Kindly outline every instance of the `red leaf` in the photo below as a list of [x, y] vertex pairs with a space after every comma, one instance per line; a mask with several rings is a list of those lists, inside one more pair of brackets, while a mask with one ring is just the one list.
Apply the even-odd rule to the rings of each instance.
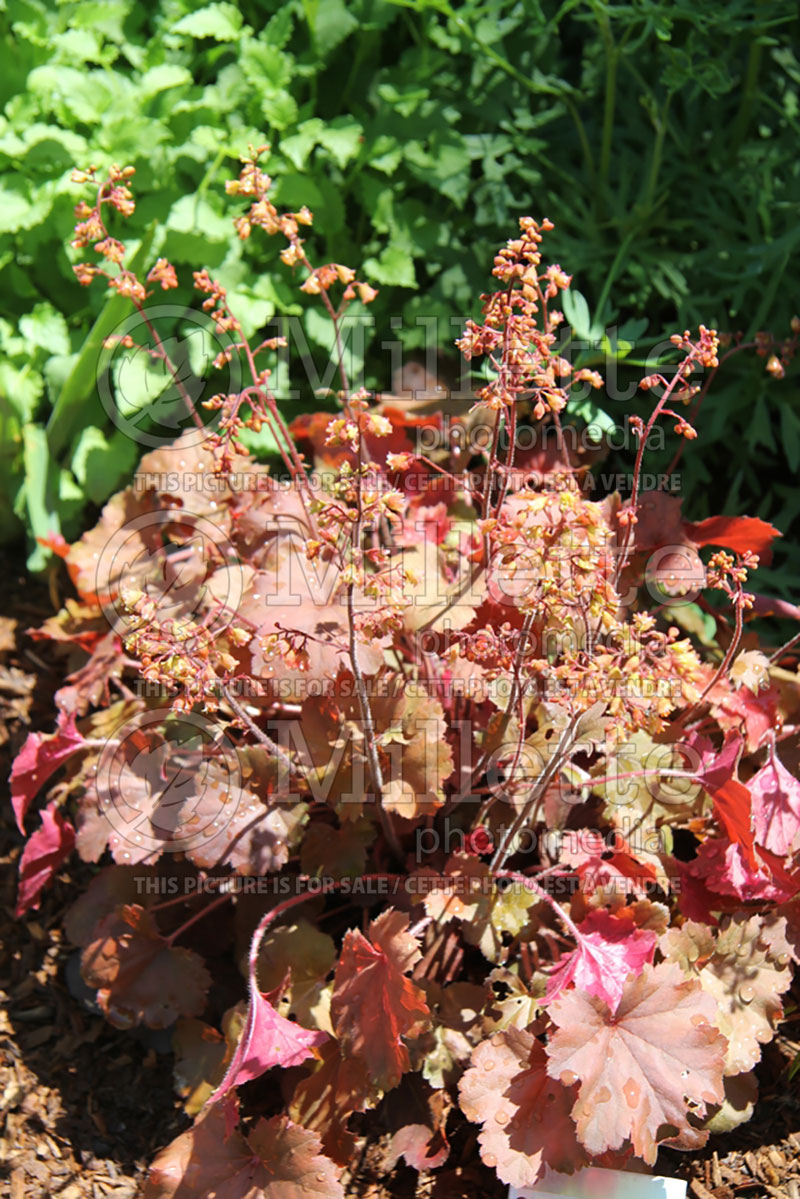
[[471, 1068], [463, 1075], [459, 1089], [461, 1107], [468, 1119], [484, 1125], [479, 1138], [481, 1156], [485, 1164], [496, 1171], [500, 1179], [511, 1186], [522, 1188], [534, 1186], [545, 1164], [561, 1171], [571, 1172], [585, 1161], [585, 1155], [576, 1139], [575, 1126], [570, 1114], [575, 1092], [548, 1076], [545, 1052], [540, 1042], [528, 1031], [511, 1027], [481, 1043], [473, 1052]]
[[30, 733], [13, 763], [10, 779], [12, 803], [19, 831], [24, 834], [24, 819], [31, 802], [43, 785], [68, 758], [85, 744], [84, 739], [75, 726], [74, 714], [59, 717], [57, 732], [51, 735]]
[[320, 1140], [316, 1134], [294, 1124], [285, 1115], [260, 1120], [247, 1139], [238, 1130], [226, 1128], [226, 1104], [212, 1106], [206, 1115], [159, 1153], [151, 1167], [144, 1193], [144, 1199], [258, 1199], [345, 1199], [332, 1162], [320, 1153]]
[[689, 745], [700, 755], [702, 763], [700, 777], [702, 784], [709, 793], [722, 786], [731, 778], [736, 771], [743, 747], [742, 737], [735, 732], [731, 732], [726, 737], [722, 748], [718, 753], [708, 738], [700, 736], [690, 738]]
[[751, 551], [759, 556], [765, 566], [771, 559], [770, 545], [773, 539], [782, 535], [776, 528], [758, 518], [737, 516], [715, 516], [696, 523], [681, 520], [681, 502], [679, 498], [660, 491], [643, 493], [637, 507], [638, 520], [635, 529], [635, 542], [638, 552], [669, 544], [680, 545], [689, 540], [696, 546], [719, 545], [740, 552]]
[[138, 903], [147, 908], [158, 902], [158, 883], [151, 884], [149, 880], [157, 878], [156, 870], [152, 867], [112, 865], [102, 869], [91, 881], [86, 889], [66, 912], [64, 923], [65, 932], [72, 944], [84, 948], [96, 939], [98, 924], [117, 909], [120, 905]]
[[[662, 545], [669, 544], [679, 545], [685, 542], [684, 530], [685, 526], [681, 518], [681, 498], [659, 490], [644, 492], [640, 498], [636, 508], [637, 522], [634, 528], [635, 548], [640, 552], [654, 549]], [[627, 502], [623, 507], [628, 508]]]
[[792, 776], [779, 760], [773, 742], [770, 746], [768, 761], [750, 780], [748, 785], [752, 796], [755, 833], [758, 842], [773, 853], [782, 856], [788, 855], [793, 849], [800, 829], [800, 782]]
[[119, 907], [98, 924], [92, 941], [82, 954], [82, 974], [87, 985], [98, 987], [97, 1001], [110, 1023], [126, 1029], [143, 1022], [150, 1028], [166, 1028], [180, 1015], [199, 1015], [205, 1004], [205, 996], [211, 980], [200, 958], [190, 950], [173, 947], [159, 932], [153, 916], [138, 904], [126, 904]]
[[731, 778], [721, 787], [713, 791], [712, 796], [716, 813], [730, 840], [739, 846], [744, 858], [752, 868], [756, 869], [752, 823], [751, 800], [750, 792], [746, 786], [735, 779]]
[[696, 523], [684, 522], [684, 530], [697, 546], [719, 545], [739, 553], [750, 551], [758, 555], [762, 565], [767, 565], [772, 560], [770, 546], [773, 539], [782, 536], [780, 531], [761, 519], [752, 517], [718, 515]]
[[[754, 867], [748, 863], [740, 845], [722, 838], [707, 840], [700, 848], [696, 858], [683, 868], [684, 876], [702, 881], [709, 890], [719, 895], [735, 897], [744, 901], [762, 900], [782, 902], [795, 895], [800, 888], [800, 883], [783, 869], [778, 858], [759, 848]], [[708, 921], [708, 916], [700, 906], [691, 911], [682, 904], [682, 909], [690, 918]]]
[[733, 690], [728, 679], [721, 679], [708, 694], [712, 714], [723, 732], [739, 732], [744, 736], [746, 752], [753, 752], [763, 744], [767, 736], [776, 724], [778, 691], [774, 685], [757, 695], [746, 688]]
[[579, 1139], [593, 1156], [620, 1147], [630, 1138], [634, 1152], [651, 1165], [656, 1161], [658, 1134], [666, 1124], [681, 1134], [697, 1135], [689, 1121], [690, 1103], [703, 1112], [708, 1104], [721, 1104], [724, 1095], [722, 1079], [726, 1040], [713, 1025], [718, 1005], [696, 980], [687, 980], [677, 965], [664, 963], [656, 967], [646, 966], [643, 973], [626, 987], [615, 1015], [601, 1000], [578, 991], [567, 992], [548, 1009], [557, 1029], [548, 1046], [548, 1072], [566, 1085], [582, 1080], [573, 1112]]
[[703, 762], [699, 775], [702, 785], [711, 796], [716, 814], [730, 841], [738, 845], [747, 864], [754, 870], [758, 869], [754, 848], [751, 795], [748, 788], [733, 776], [742, 750], [742, 739], [737, 732], [727, 734], [722, 751], [715, 755], [706, 738], [696, 740], [695, 747], [701, 754]]
[[241, 1037], [225, 1075], [213, 1097], [215, 1102], [234, 1087], [258, 1078], [275, 1065], [286, 1067], [299, 1065], [314, 1054], [314, 1050], [328, 1040], [327, 1034], [317, 1030], [309, 1030], [283, 1017], [255, 985], [251, 983], [247, 1020]]
[[417, 941], [407, 932], [408, 916], [390, 908], [369, 926], [369, 941], [357, 930], [347, 931], [336, 972], [331, 1007], [332, 1024], [345, 1054], [364, 1058], [372, 1079], [382, 1090], [391, 1090], [410, 1066], [409, 1053], [401, 1038], [422, 1030], [429, 1022], [430, 1013], [422, 991], [403, 974], [411, 970], [421, 956]]
[[385, 1164], [387, 1172], [392, 1170], [402, 1155], [407, 1165], [418, 1171], [438, 1170], [449, 1158], [450, 1147], [446, 1132], [448, 1115], [452, 1107], [452, 1101], [446, 1088], [434, 1089], [417, 1073], [408, 1073], [402, 1080], [400, 1086], [387, 1096], [382, 1108], [384, 1122], [391, 1136], [387, 1150]]
[[[385, 466], [387, 454], [414, 453], [414, 444], [405, 433], [404, 429], [430, 426], [441, 427], [441, 416], [413, 418], [407, 416], [399, 407], [384, 409], [384, 415], [391, 419], [392, 431], [387, 437], [378, 437], [367, 430], [364, 437], [366, 455], [381, 466]], [[355, 466], [357, 457], [345, 447], [333, 447], [326, 444], [328, 428], [335, 416], [330, 413], [301, 414], [291, 422], [290, 431], [297, 442], [311, 445], [316, 463], [322, 466], [335, 467], [346, 461]]]
[[567, 830], [563, 834], [560, 857], [562, 863], [573, 867], [581, 880], [583, 893], [590, 894], [605, 887], [613, 888], [624, 893], [630, 890], [638, 894], [647, 894], [656, 880], [656, 871], [651, 863], [640, 863], [621, 835], [616, 837], [613, 851], [609, 853], [608, 846], [602, 834], [588, 830], [578, 832]]
[[366, 1066], [360, 1059], [343, 1057], [337, 1041], [330, 1038], [318, 1053], [321, 1061], [313, 1073], [295, 1085], [289, 1108], [289, 1115], [298, 1123], [321, 1134], [324, 1151], [339, 1164], [346, 1164], [352, 1159], [356, 1137], [346, 1129], [347, 1119], [353, 1111], [363, 1111], [377, 1102], [380, 1093], [369, 1083]]
[[774, 616], [787, 619], [800, 620], [800, 607], [785, 600], [775, 597], [753, 594], [753, 602], [751, 608], [747, 610], [747, 614], [763, 617]]
[[262, 920], [254, 932], [249, 951], [248, 998], [247, 1017], [243, 1031], [221, 1084], [210, 1098], [214, 1104], [237, 1085], [258, 1078], [275, 1065], [286, 1067], [298, 1065], [315, 1054], [315, 1050], [329, 1039], [327, 1034], [318, 1030], [310, 1030], [288, 1020], [275, 1010], [269, 1000], [259, 989], [257, 978], [259, 955], [263, 938], [271, 918], [269, 913]]
[[21, 856], [19, 871], [19, 886], [16, 915], [20, 916], [32, 907], [39, 907], [39, 895], [71, 852], [75, 841], [75, 832], [72, 824], [61, 815], [54, 801], [41, 811], [41, 826], [29, 838]]
[[631, 921], [611, 914], [605, 910], [595, 910], [578, 926], [581, 934], [576, 950], [567, 956], [550, 976], [546, 996], [548, 1002], [554, 999], [572, 982], [578, 988], [607, 1002], [612, 1012], [616, 1010], [629, 974], [639, 975], [645, 964], [651, 962], [657, 938], [655, 932], [635, 927]]
[[407, 1124], [392, 1137], [389, 1150], [389, 1160], [394, 1159], [393, 1165], [402, 1156], [406, 1164], [418, 1171], [426, 1171], [440, 1168], [447, 1161], [450, 1151], [449, 1142], [443, 1129], [437, 1130], [432, 1134], [431, 1129], [426, 1124]]

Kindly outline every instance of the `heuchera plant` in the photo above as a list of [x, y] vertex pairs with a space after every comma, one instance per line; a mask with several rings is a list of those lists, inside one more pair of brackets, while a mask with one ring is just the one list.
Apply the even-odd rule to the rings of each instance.
[[[541, 243], [551, 224], [527, 219], [494, 260], [495, 287], [457, 344], [484, 372], [465, 426], [484, 421], [485, 448], [471, 458], [449, 445], [422, 455], [414, 433], [442, 423], [441, 414], [353, 389], [340, 353], [340, 411], [284, 423], [267, 366], [278, 340], [248, 345], [220, 287], [204, 269], [194, 273], [204, 312], [230, 341], [215, 367], [242, 360], [248, 386], [213, 399], [207, 428], [175, 370], [175, 384], [198, 427], [143, 457], [134, 485], [111, 499], [95, 527], [62, 553], [78, 596], [37, 632], [71, 653], [54, 734], [30, 734], [12, 769], [13, 806], [23, 833], [36, 795], [48, 796], [20, 860], [19, 914], [29, 910], [72, 852], [102, 867], [67, 916], [67, 933], [82, 950], [82, 974], [112, 1024], [172, 1027], [181, 1092], [194, 1123], [153, 1162], [147, 1195], [338, 1196], [364, 1114], [381, 1104], [391, 1157], [421, 1169], [446, 1169], [457, 1109], [478, 1126], [482, 1159], [507, 1184], [532, 1186], [545, 1170], [656, 1159], [659, 1143], [691, 1149], [750, 1115], [760, 1051], [773, 1036], [796, 957], [800, 789], [785, 745], [799, 704], [795, 675], [758, 650], [744, 623], [766, 605], [746, 591], [747, 576], [778, 531], [754, 517], [685, 521], [678, 497], [640, 487], [646, 440], [661, 419], [686, 439], [696, 435], [682, 411], [718, 363], [719, 336], [708, 328], [674, 337], [675, 363], [641, 380], [656, 398], [649, 419], [629, 418], [638, 444], [631, 494], [594, 501], [560, 421], [571, 395], [604, 382], [558, 353], [559, 297], [571, 280], [558, 265], [543, 265]], [[254, 149], [228, 192], [247, 201], [235, 228], [285, 238], [282, 260], [327, 310], [339, 345], [345, 309], [376, 294], [342, 263], [312, 264], [301, 233], [313, 214], [277, 212]], [[140, 280], [106, 225], [109, 210], [131, 213], [130, 171], [114, 168], [79, 209], [75, 246], [92, 246], [100, 261], [75, 267], [82, 283], [101, 277], [140, 311], [152, 359], [173, 370], [148, 311], [149, 289], [175, 287], [175, 270], [162, 259]], [[242, 448], [241, 431], [268, 428], [285, 468], [273, 474]], [[704, 654], [675, 626], [692, 595]], [[523, 427], [553, 433], [550, 452], [521, 447]], [[797, 339], [760, 349], [789, 362]], [[232, 955], [246, 978], [246, 991], [229, 968]], [[245, 1088], [272, 1070], [269, 1089]]]

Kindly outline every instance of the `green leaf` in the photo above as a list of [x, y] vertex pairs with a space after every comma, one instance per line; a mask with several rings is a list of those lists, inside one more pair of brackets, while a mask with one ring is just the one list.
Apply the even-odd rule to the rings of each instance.
[[[25, 475], [24, 492], [24, 504], [33, 537], [45, 539], [62, 531], [57, 506], [58, 477], [50, 456], [45, 429], [40, 425], [28, 424], [23, 430], [23, 451]], [[28, 568], [35, 572], [45, 568], [52, 552], [37, 543], [30, 553], [27, 562]]]
[[322, 193], [314, 180], [307, 174], [287, 171], [281, 174], [277, 181], [272, 193], [273, 200], [283, 208], [298, 209], [305, 203], [315, 213], [320, 206], [324, 203]]
[[52, 355], [69, 354], [71, 345], [65, 317], [46, 301], [36, 305], [31, 313], [20, 318], [19, 326], [21, 334], [32, 344], [47, 351]]
[[646, 331], [649, 323], [646, 317], [627, 321], [617, 330], [618, 337], [622, 340], [628, 341], [634, 344], [639, 340]]
[[587, 342], [592, 341], [592, 329], [590, 312], [588, 304], [582, 293], [572, 288], [569, 288], [561, 293], [561, 303], [565, 316], [577, 338], [582, 341]]
[[325, 57], [351, 33], [358, 28], [358, 21], [343, 0], [319, 0], [315, 3], [304, 3], [304, 10], [316, 49], [321, 56]]
[[53, 355], [43, 364], [42, 371], [46, 386], [48, 396], [51, 406], [55, 403], [70, 374], [79, 360], [79, 353], [61, 355]]
[[116, 430], [109, 441], [102, 430], [94, 426], [89, 426], [80, 433], [74, 447], [70, 463], [72, 472], [91, 501], [97, 504], [103, 503], [125, 479], [135, 467], [141, 448], [120, 430]]
[[319, 140], [324, 127], [323, 121], [317, 117], [302, 123], [292, 135], [281, 139], [279, 148], [281, 152], [298, 170], [302, 170], [312, 150]]
[[371, 145], [369, 157], [369, 164], [371, 168], [388, 175], [394, 174], [403, 158], [403, 149], [401, 143], [396, 138], [386, 135], [380, 135]]
[[173, 27], [172, 32], [198, 38], [211, 38], [217, 41], [231, 41], [238, 40], [242, 27], [242, 14], [235, 5], [223, 1], [211, 4], [186, 15]]
[[19, 369], [8, 362], [0, 362], [0, 394], [17, 414], [21, 422], [27, 422], [33, 418], [44, 389], [42, 375], [27, 365]]
[[344, 168], [350, 160], [358, 155], [363, 136], [363, 127], [356, 121], [349, 117], [339, 117], [324, 125], [317, 141], [328, 150], [340, 168]]
[[103, 431], [95, 426], [88, 426], [79, 434], [72, 452], [70, 464], [72, 472], [80, 484], [85, 485], [87, 474], [87, 461], [93, 452], [108, 453], [108, 442]]
[[601, 342], [601, 348], [606, 357], [622, 360], [629, 355], [634, 347], [632, 342], [619, 338], [613, 331], [604, 332]]
[[[599, 434], [609, 435], [615, 431], [617, 427], [613, 418], [603, 409], [599, 407], [590, 396], [581, 400], [569, 400], [567, 410], [570, 415], [578, 417], [584, 421], [588, 427]], [[602, 439], [598, 435], [597, 440]]]
[[363, 135], [363, 127], [357, 122], [348, 117], [339, 117], [327, 124], [318, 118], [313, 118], [302, 123], [292, 135], [282, 139], [279, 148], [298, 170], [304, 167], [315, 145], [319, 144], [329, 151], [339, 167], [344, 168], [349, 161], [357, 155]]
[[162, 362], [153, 362], [145, 352], [135, 347], [114, 355], [111, 370], [114, 386], [115, 402], [123, 418], [130, 419], [157, 400], [171, 383], [173, 377]]
[[666, 619], [677, 624], [687, 632], [695, 636], [700, 644], [708, 648], [717, 648], [716, 638], [717, 632], [716, 620], [712, 614], [704, 611], [694, 602], [685, 604], [669, 605], [664, 608], [664, 615]]
[[42, 222], [52, 208], [53, 192], [47, 184], [34, 191], [22, 180], [8, 185], [0, 183], [0, 233], [14, 233], [32, 228]]
[[286, 88], [291, 82], [293, 61], [292, 56], [281, 52], [279, 48], [260, 38], [256, 40], [247, 40], [243, 45], [240, 57], [241, 68], [248, 80], [257, 90]]
[[289, 127], [296, 122], [298, 113], [297, 103], [288, 92], [277, 92], [273, 94], [265, 94], [261, 101], [261, 111], [268, 124], [279, 131]]
[[277, 49], [283, 49], [289, 41], [291, 36], [294, 22], [294, 13], [290, 5], [282, 5], [267, 23], [264, 32], [267, 43]]
[[184, 195], [174, 202], [165, 225], [167, 236], [163, 249], [167, 257], [174, 262], [185, 262], [193, 265], [196, 261], [202, 261], [206, 267], [217, 267], [225, 258], [232, 234], [232, 222], [230, 218], [221, 216], [203, 196], [193, 195]]
[[760, 395], [757, 399], [749, 426], [748, 433], [752, 446], [762, 445], [774, 451], [776, 447], [772, 429], [770, 417], [764, 397]]
[[230, 219], [219, 214], [203, 196], [184, 195], [173, 204], [166, 222], [166, 228], [183, 233], [197, 234], [213, 241], [231, 240], [232, 224]]
[[394, 245], [389, 245], [383, 250], [378, 258], [368, 258], [363, 264], [363, 272], [367, 279], [386, 285], [393, 285], [411, 288], [417, 288], [416, 276], [413, 259], [408, 252]]
[[246, 428], [242, 430], [239, 439], [244, 447], [258, 460], [262, 461], [271, 456], [281, 454], [281, 447], [274, 434], [268, 425], [264, 424], [258, 433]]
[[150, 96], [183, 85], [192, 83], [192, 74], [186, 67], [165, 63], [153, 67], [140, 76], [138, 83], [139, 95]]
[[790, 470], [795, 474], [800, 464], [800, 423], [796, 414], [790, 407], [788, 402], [784, 402], [780, 407], [781, 419], [781, 431], [783, 448]]
[[85, 30], [71, 29], [52, 38], [52, 44], [56, 51], [58, 57], [68, 61], [101, 63], [103, 59], [100, 39], [94, 30]]
[[87, 70], [58, 65], [47, 65], [35, 68], [28, 77], [27, 85], [29, 89], [49, 111], [55, 112], [63, 123], [70, 124], [74, 121], [96, 126], [102, 114], [107, 113], [115, 102], [124, 102], [134, 94], [133, 82], [121, 73], [101, 70]]
[[430, 90], [426, 87], [410, 87], [404, 91], [400, 91], [393, 83], [380, 84], [377, 90], [379, 98], [403, 117], [410, 117], [430, 95]]

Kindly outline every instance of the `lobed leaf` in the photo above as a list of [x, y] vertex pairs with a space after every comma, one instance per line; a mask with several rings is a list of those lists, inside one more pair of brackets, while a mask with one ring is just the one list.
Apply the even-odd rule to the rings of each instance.
[[344, 1199], [344, 1192], [332, 1162], [320, 1152], [320, 1140], [316, 1134], [298, 1126], [282, 1115], [259, 1120], [249, 1137], [227, 1127], [228, 1119], [222, 1105], [216, 1105], [189, 1129], [158, 1154], [150, 1168], [143, 1199], [255, 1199]]
[[496, 1169], [499, 1178], [510, 1186], [519, 1188], [534, 1187], [545, 1166], [571, 1173], [586, 1161], [586, 1156], [576, 1138], [575, 1125], [570, 1113], [574, 1102], [574, 1086], [564, 1086], [548, 1074], [548, 1060], [541, 1042], [529, 1031], [509, 1027], [480, 1044], [473, 1053], [471, 1067], [463, 1075], [459, 1088], [460, 1104], [467, 1118], [483, 1125], [479, 1140], [482, 1159], [487, 1166]]
[[390, 908], [369, 925], [368, 938], [355, 929], [346, 933], [335, 977], [331, 1008], [332, 1025], [345, 1054], [363, 1059], [373, 1082], [384, 1091], [396, 1086], [410, 1065], [409, 1053], [403, 1039], [423, 1030], [430, 1021], [430, 1013], [421, 989], [405, 977], [421, 956], [417, 941], [408, 931], [408, 916]]
[[686, 980], [676, 964], [647, 965], [637, 978], [627, 983], [615, 1014], [604, 1001], [576, 990], [559, 997], [548, 1009], [557, 1029], [547, 1045], [548, 1073], [568, 1087], [580, 1080], [580, 1089], [572, 1112], [580, 1141], [593, 1156], [621, 1147], [629, 1139], [635, 1153], [654, 1165], [658, 1142], [666, 1124], [677, 1135], [694, 1133], [688, 1115], [723, 1101], [723, 1065], [726, 1041], [714, 1024], [716, 1004], [696, 980]]
[[154, 918], [140, 904], [122, 904], [99, 922], [81, 958], [82, 975], [87, 985], [98, 988], [97, 1001], [109, 1021], [117, 1027], [126, 1028], [142, 1023], [152, 1028], [166, 1028], [182, 1015], [193, 1016], [202, 1012], [211, 979], [200, 957], [190, 950], [173, 947], [159, 932]]

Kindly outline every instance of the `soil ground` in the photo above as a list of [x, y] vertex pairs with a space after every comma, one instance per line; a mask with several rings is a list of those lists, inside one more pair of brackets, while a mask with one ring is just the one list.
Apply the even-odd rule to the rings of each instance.
[[[167, 1038], [116, 1031], [71, 994], [64, 975], [74, 951], [66, 944], [60, 926], [64, 911], [89, 878], [80, 862], [61, 871], [55, 885], [46, 892], [40, 909], [21, 921], [14, 917], [16, 866], [23, 843], [13, 823], [5, 782], [13, 756], [30, 730], [53, 728], [52, 696], [59, 682], [55, 663], [42, 643], [33, 643], [23, 634], [55, 610], [47, 586], [30, 582], [19, 563], [0, 558], [0, 572], [5, 584], [5, 615], [0, 618], [0, 771], [6, 799], [0, 806], [0, 941], [4, 947], [0, 978], [0, 1195], [5, 1199], [131, 1199], [140, 1194], [148, 1163], [157, 1151], [189, 1124], [172, 1087], [172, 1061]], [[689, 1179], [691, 1199], [800, 1199], [800, 1079], [789, 1081], [789, 1066], [800, 1051], [800, 986], [797, 982], [786, 1003], [789, 1014], [759, 1067], [760, 1096], [752, 1121], [727, 1136], [712, 1138], [704, 1151], [692, 1155], [662, 1150], [657, 1171]], [[455, 1115], [450, 1163], [436, 1174], [421, 1174], [402, 1166], [385, 1172], [385, 1141], [365, 1138], [346, 1183], [347, 1194], [357, 1199], [500, 1199], [508, 1193], [479, 1161], [476, 1130]]]

